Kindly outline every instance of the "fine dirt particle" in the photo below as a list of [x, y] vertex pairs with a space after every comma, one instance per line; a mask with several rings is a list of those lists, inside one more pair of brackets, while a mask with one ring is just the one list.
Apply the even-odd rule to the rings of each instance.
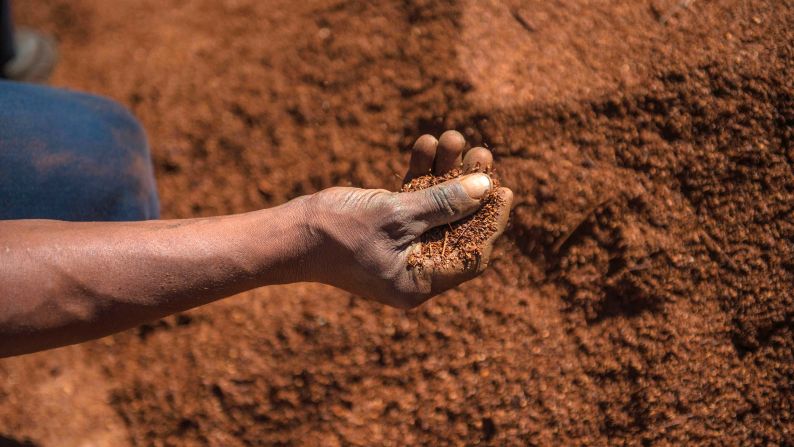
[[[409, 257], [408, 263], [410, 267], [417, 268], [430, 264], [437, 268], [442, 268], [446, 266], [461, 265], [468, 267], [476, 264], [481, 259], [486, 242], [497, 230], [498, 216], [499, 210], [503, 203], [503, 199], [496, 193], [500, 183], [493, 173], [488, 173], [492, 186], [488, 195], [481, 199], [481, 206], [479, 210], [470, 216], [450, 224], [434, 228], [421, 235], [421, 250]], [[449, 180], [457, 178], [464, 174], [463, 169], [455, 168], [443, 176], [427, 175], [418, 177], [413, 179], [402, 187], [403, 192], [422, 190]]]

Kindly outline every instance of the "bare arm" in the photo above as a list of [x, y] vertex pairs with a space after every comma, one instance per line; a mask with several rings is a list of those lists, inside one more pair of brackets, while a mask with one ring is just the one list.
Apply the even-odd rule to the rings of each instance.
[[287, 283], [312, 278], [306, 261], [317, 247], [317, 238], [311, 239], [303, 199], [275, 208], [244, 214], [211, 218], [120, 223], [113, 222], [79, 223], [44, 220], [0, 221], [0, 355], [12, 355], [95, 338], [249, 289], [269, 284]]
[[[244, 214], [198, 219], [128, 222], [79, 223], [45, 220], [0, 221], [0, 357], [26, 353], [101, 337], [161, 317], [260, 286], [305, 281], [322, 282], [389, 305], [408, 309], [481, 273], [487, 267], [491, 244], [505, 229], [513, 194], [503, 187], [497, 191], [504, 198], [497, 230], [476, 265], [448, 265], [418, 269], [407, 269], [409, 255], [419, 247], [421, 235], [430, 228], [456, 221], [478, 210], [481, 198], [492, 188], [486, 175], [474, 174], [420, 191], [407, 193], [351, 188], [331, 188], [277, 207]], [[438, 168], [437, 146], [449, 168], [459, 161], [464, 142], [458, 133], [456, 138], [438, 141], [431, 137], [417, 140], [408, 177]], [[470, 150], [463, 164], [491, 164], [490, 151]]]

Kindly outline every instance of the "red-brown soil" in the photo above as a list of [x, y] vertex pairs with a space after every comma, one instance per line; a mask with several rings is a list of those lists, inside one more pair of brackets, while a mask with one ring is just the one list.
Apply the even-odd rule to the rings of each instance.
[[397, 188], [412, 139], [425, 132], [457, 128], [472, 142], [494, 148], [501, 180], [517, 193], [512, 225], [496, 247], [490, 268], [483, 276], [408, 313], [386, 308], [328, 287], [306, 284], [262, 289], [94, 342], [0, 362], [0, 436], [37, 445], [214, 445], [794, 445], [794, 363], [794, 98], [794, 7], [786, 0], [373, 1], [211, 0], [17, 0], [18, 22], [49, 30], [61, 40], [62, 59], [53, 84], [108, 95], [131, 107], [149, 132], [166, 218], [246, 211], [275, 204], [334, 185]]
[[[495, 173], [488, 173], [492, 187], [490, 193], [480, 200], [480, 207], [474, 214], [452, 223], [434, 228], [422, 234], [420, 249], [408, 257], [408, 267], [421, 269], [427, 266], [434, 268], [458, 268], [479, 269], [486, 264], [482, 264], [484, 251], [494, 238], [499, 228], [500, 209], [509, 207], [497, 191], [500, 185]], [[401, 187], [401, 192], [406, 192], [422, 190], [466, 174], [466, 169], [461, 166], [441, 175], [428, 174], [412, 179]], [[481, 171], [479, 164], [475, 167], [468, 172]]]

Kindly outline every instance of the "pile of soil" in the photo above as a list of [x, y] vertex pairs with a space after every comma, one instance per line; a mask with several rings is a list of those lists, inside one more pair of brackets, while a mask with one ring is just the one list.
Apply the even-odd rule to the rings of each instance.
[[387, 308], [325, 286], [306, 284], [261, 289], [88, 344], [0, 361], [0, 433], [6, 441], [42, 445], [491, 445], [792, 445], [794, 380], [794, 144], [794, 12], [790, 2], [773, 0], [678, 1], [387, 0], [160, 1], [46, 0], [16, 3], [18, 22], [53, 32], [61, 42], [62, 61], [53, 80], [56, 85], [105, 94], [129, 106], [148, 129], [165, 217], [205, 216], [267, 207], [335, 184], [395, 189], [414, 137], [456, 128], [474, 145], [493, 147], [501, 181], [515, 192], [513, 224], [498, 242], [486, 274], [408, 313]]
[[[440, 269], [446, 266], [461, 266], [468, 268], [477, 264], [482, 257], [486, 242], [497, 232], [499, 211], [504, 204], [504, 200], [497, 194], [496, 190], [500, 185], [498, 180], [493, 174], [488, 174], [492, 187], [489, 193], [480, 200], [481, 206], [475, 213], [470, 216], [447, 225], [434, 228], [422, 235], [421, 240], [420, 250], [409, 257], [408, 262], [410, 268], [422, 268], [430, 264]], [[415, 178], [401, 187], [401, 192], [407, 192], [422, 190], [459, 177], [465, 173], [461, 168], [455, 168], [446, 174], [438, 176], [430, 174]]]

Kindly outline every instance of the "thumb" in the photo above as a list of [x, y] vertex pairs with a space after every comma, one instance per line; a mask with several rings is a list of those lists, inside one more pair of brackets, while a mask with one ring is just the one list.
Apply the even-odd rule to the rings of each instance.
[[480, 173], [474, 173], [456, 178], [423, 190], [399, 194], [404, 206], [409, 212], [411, 218], [424, 224], [422, 231], [459, 220], [475, 212], [480, 206], [480, 199], [486, 196], [493, 186], [488, 175]]

